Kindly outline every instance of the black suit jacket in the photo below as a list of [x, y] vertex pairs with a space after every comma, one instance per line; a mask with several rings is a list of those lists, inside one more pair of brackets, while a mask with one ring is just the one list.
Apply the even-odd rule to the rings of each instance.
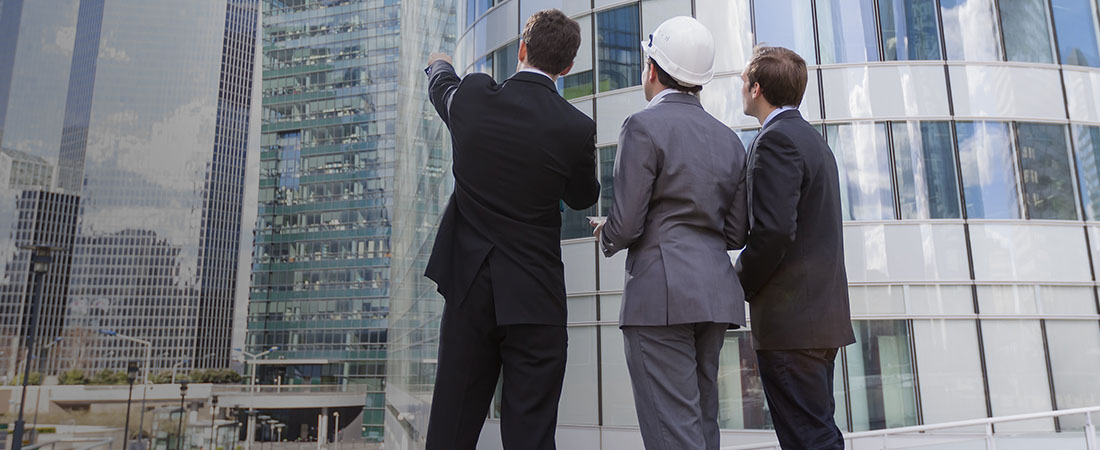
[[483, 262], [488, 257], [497, 325], [529, 324], [566, 325], [564, 273], [560, 247], [560, 200], [575, 209], [586, 209], [597, 201], [600, 191], [595, 168], [595, 123], [560, 96], [552, 80], [538, 73], [521, 72], [499, 84], [486, 74], [475, 73], [460, 79], [451, 65], [438, 60], [428, 68], [430, 100], [450, 130], [453, 144], [453, 172], [456, 187], [444, 213], [425, 275], [436, 282], [445, 300], [462, 302]]
[[750, 307], [751, 328], [757, 348], [767, 350], [837, 348], [855, 342], [850, 316], [847, 281], [844, 263], [841, 207], [837, 163], [824, 138], [795, 110], [779, 113], [760, 132], [750, 147], [747, 177], [749, 204], [750, 232], [746, 247], [739, 257], [736, 267]]

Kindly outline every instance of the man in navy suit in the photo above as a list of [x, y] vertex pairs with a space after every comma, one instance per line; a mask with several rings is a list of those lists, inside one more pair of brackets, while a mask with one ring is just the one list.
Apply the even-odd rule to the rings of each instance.
[[821, 135], [797, 111], [807, 84], [806, 61], [788, 48], [758, 47], [742, 74], [744, 113], [757, 118], [763, 127], [748, 150], [747, 181], [750, 231], [746, 246], [735, 265], [750, 306], [751, 327], [765, 393], [780, 443], [784, 449], [844, 449], [843, 438], [833, 419], [835, 408], [833, 393], [834, 361], [839, 348], [855, 342], [850, 316], [843, 248], [841, 207], [836, 159]]

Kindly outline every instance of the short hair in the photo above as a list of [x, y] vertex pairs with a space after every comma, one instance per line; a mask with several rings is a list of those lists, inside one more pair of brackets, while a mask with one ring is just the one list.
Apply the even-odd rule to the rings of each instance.
[[684, 93], [695, 94], [702, 90], [702, 86], [700, 85], [690, 86], [682, 84], [670, 76], [652, 57], [648, 58], [648, 63], [652, 64], [657, 74], [658, 80], [662, 85]]
[[806, 90], [808, 74], [805, 60], [795, 52], [786, 48], [760, 45], [754, 48], [753, 55], [745, 70], [746, 78], [750, 88], [754, 84], [759, 83], [765, 99], [773, 106], [799, 106]]
[[527, 64], [552, 75], [560, 74], [573, 63], [581, 42], [580, 28], [579, 24], [557, 9], [547, 9], [535, 13], [528, 19], [524, 28], [522, 38], [527, 48]]

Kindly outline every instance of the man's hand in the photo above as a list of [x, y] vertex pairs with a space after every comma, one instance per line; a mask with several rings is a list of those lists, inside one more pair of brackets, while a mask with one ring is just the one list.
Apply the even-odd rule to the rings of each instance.
[[603, 228], [606, 222], [606, 218], [600, 218], [590, 217], [589, 220], [590, 226], [594, 226], [593, 232], [593, 236], [599, 239]]
[[429, 66], [436, 61], [441, 60], [453, 65], [452, 59], [448, 54], [442, 53], [437, 52], [430, 55], [429, 57], [428, 64]]

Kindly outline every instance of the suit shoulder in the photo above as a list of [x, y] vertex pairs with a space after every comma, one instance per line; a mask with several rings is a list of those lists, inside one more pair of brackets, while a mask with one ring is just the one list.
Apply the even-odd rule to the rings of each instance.
[[467, 89], [475, 87], [483, 87], [481, 88], [492, 86], [496, 84], [495, 80], [487, 74], [477, 72], [475, 73], [467, 74], [462, 80], [459, 85], [459, 89]]

